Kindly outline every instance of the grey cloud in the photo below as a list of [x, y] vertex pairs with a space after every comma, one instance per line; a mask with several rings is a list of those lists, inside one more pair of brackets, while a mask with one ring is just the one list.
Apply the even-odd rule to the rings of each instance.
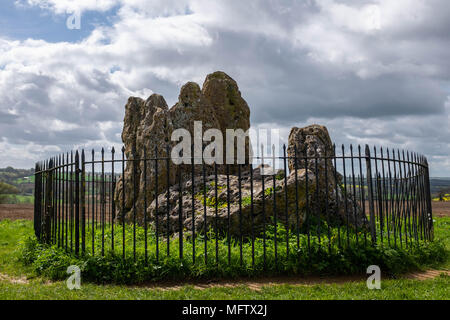
[[[223, 32], [219, 34], [220, 42], [211, 48], [212, 56], [219, 57], [209, 63], [223, 66], [225, 71], [236, 74], [242, 92], [254, 111], [252, 120], [256, 122], [276, 121], [283, 123], [307, 117], [320, 117], [331, 118], [339, 116], [353, 116], [362, 118], [429, 114], [443, 113], [447, 94], [442, 88], [440, 83], [431, 79], [414, 77], [407, 74], [399, 74], [383, 75], [375, 78], [365, 79], [358, 78], [350, 71], [342, 72], [319, 65], [310, 59], [305, 52], [300, 52], [281, 43], [256, 36]], [[277, 48], [283, 48], [280, 53]], [[235, 61], [234, 65], [228, 61]]]
[[[120, 20], [104, 34], [111, 38], [92, 45], [69, 47], [49, 57], [50, 63], [42, 63], [43, 73], [25, 70], [10, 76], [0, 86], [0, 135], [14, 145], [53, 145], [65, 150], [75, 145], [97, 146], [101, 144], [119, 143], [125, 104], [128, 96], [150, 91], [163, 94], [170, 106], [175, 102], [182, 82], [190, 80], [202, 82], [206, 74], [216, 70], [223, 70], [236, 80], [251, 109], [252, 125], [270, 123], [288, 132], [290, 127], [318, 122], [328, 126], [336, 143], [371, 143], [411, 149], [426, 154], [432, 163], [434, 175], [450, 175], [450, 169], [442, 159], [450, 153], [449, 107], [450, 85], [450, 62], [448, 58], [450, 23], [448, 18], [450, 7], [447, 1], [413, 2], [404, 12], [421, 17], [417, 20], [407, 15], [404, 21], [395, 21], [376, 32], [359, 32], [333, 23], [318, 1], [257, 1], [195, 2], [188, 7], [195, 12], [189, 17], [211, 37], [211, 43], [178, 46], [170, 42], [146, 41], [144, 32], [135, 32], [143, 39], [127, 48], [119, 37], [125, 33], [132, 37], [133, 31], [121, 29]], [[76, 126], [62, 131], [50, 131], [41, 124], [43, 120], [50, 121], [56, 119]], [[334, 2], [359, 8], [378, 1], [339, 0]], [[304, 34], [295, 32], [308, 27], [322, 29], [311, 39]], [[424, 4], [428, 9], [415, 13], [416, 4]], [[18, 116], [11, 116], [7, 110], [13, 106]], [[67, 70], [67, 77], [57, 73], [61, 70]], [[117, 73], [110, 73], [111, 66], [116, 66]], [[330, 56], [335, 49], [337, 58], [333, 60]], [[99, 126], [110, 121], [113, 126]], [[199, 19], [198, 15], [215, 20]]]
[[18, 118], [18, 116], [13, 114], [7, 113], [0, 110], [0, 124], [11, 124], [15, 122]]

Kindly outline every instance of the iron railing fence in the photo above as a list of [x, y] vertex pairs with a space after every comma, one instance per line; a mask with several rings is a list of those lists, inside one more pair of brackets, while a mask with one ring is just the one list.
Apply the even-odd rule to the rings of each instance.
[[[265, 261], [271, 254], [275, 260], [289, 257], [289, 250], [311, 250], [318, 247], [327, 250], [352, 246], [382, 245], [407, 248], [433, 239], [433, 223], [427, 158], [413, 152], [365, 147], [362, 153], [361, 147], [340, 148], [331, 155], [316, 153], [312, 156], [287, 156], [285, 146], [281, 156], [275, 157], [282, 170], [268, 173], [256, 165], [265, 161], [264, 157], [254, 157], [252, 164], [229, 165], [187, 164], [173, 166], [167, 151], [164, 156], [155, 148], [155, 157], [148, 157], [145, 149], [143, 157], [131, 156], [127, 158], [124, 147], [117, 158], [115, 149], [87, 154], [83, 150], [60, 155], [36, 164], [34, 226], [36, 235], [41, 242], [55, 245], [77, 254], [104, 255], [108, 252], [136, 259], [140, 255], [158, 260], [174, 253], [182, 259], [188, 251], [193, 263], [230, 263], [232, 250], [238, 250], [241, 263], [250, 256], [253, 266], [258, 257]], [[263, 248], [262, 256], [255, 257], [255, 243]]]

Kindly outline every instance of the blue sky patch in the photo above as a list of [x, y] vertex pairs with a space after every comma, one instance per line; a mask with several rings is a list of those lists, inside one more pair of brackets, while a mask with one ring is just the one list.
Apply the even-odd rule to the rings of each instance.
[[117, 7], [105, 12], [89, 11], [81, 14], [81, 29], [71, 29], [67, 28], [66, 21], [71, 16], [70, 12], [66, 15], [56, 15], [39, 7], [17, 6], [11, 1], [2, 1], [0, 5], [0, 37], [15, 40], [25, 40], [29, 38], [43, 40], [54, 43], [59, 42], [77, 42], [89, 36], [92, 31], [98, 26], [111, 26], [114, 22], [118, 8]]

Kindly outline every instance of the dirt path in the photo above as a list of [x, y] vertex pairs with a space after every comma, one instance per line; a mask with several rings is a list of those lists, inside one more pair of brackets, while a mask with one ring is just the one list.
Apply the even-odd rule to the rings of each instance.
[[[154, 289], [166, 291], [171, 290], [178, 290], [183, 288], [183, 286], [190, 285], [195, 289], [199, 290], [222, 287], [229, 288], [244, 286], [255, 291], [261, 291], [263, 287], [279, 285], [310, 286], [324, 284], [344, 284], [350, 282], [359, 282], [366, 281], [368, 275], [355, 275], [351, 276], [321, 277], [292, 278], [294, 277], [279, 277], [252, 279], [223, 280], [215, 281], [201, 281], [180, 283], [175, 281], [169, 282], [146, 283], [133, 287], [138, 288]], [[433, 279], [443, 274], [450, 276], [450, 270], [428, 270], [426, 271], [420, 271], [407, 274], [402, 277], [403, 278], [421, 281], [426, 280]], [[0, 273], [0, 281], [6, 281], [15, 284], [29, 284], [29, 280], [25, 276], [19, 277], [15, 277]], [[48, 285], [54, 282], [50, 281], [46, 281], [43, 285]]]
[[450, 276], [450, 271], [448, 270], [426, 270], [428, 271], [424, 271], [411, 273], [405, 276], [406, 278], [411, 279], [422, 280], [433, 279], [436, 277], [440, 276], [442, 274], [446, 274], [444, 275]]
[[[218, 287], [226, 287], [230, 288], [244, 286], [252, 290], [259, 291], [266, 286], [282, 285], [305, 286], [310, 286], [324, 284], [344, 284], [350, 282], [359, 282], [367, 280], [367, 275], [355, 275], [351, 276], [319, 277], [293, 278], [294, 277], [278, 277], [255, 279], [222, 280], [206, 282], [187, 282], [182, 284], [174, 282], [165, 282], [145, 284], [136, 287], [143, 288], [165, 290], [178, 290], [186, 285], [190, 285], [199, 290]], [[402, 278], [417, 280], [424, 280], [433, 279], [443, 274], [450, 276], [450, 271], [446, 270], [428, 270], [426, 271], [420, 271], [404, 275]]]
[[13, 284], [27, 284], [29, 283], [28, 279], [24, 276], [20, 277], [20, 278], [9, 276], [10, 275], [0, 273], [0, 281], [5, 281], [9, 282]]

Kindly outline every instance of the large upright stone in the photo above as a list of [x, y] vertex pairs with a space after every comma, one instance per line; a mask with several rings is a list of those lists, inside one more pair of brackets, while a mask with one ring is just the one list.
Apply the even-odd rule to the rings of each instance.
[[359, 203], [350, 193], [345, 194], [342, 184], [342, 177], [335, 169], [333, 161], [335, 154], [333, 143], [326, 127], [315, 124], [302, 128], [292, 127], [289, 137], [288, 155], [289, 157], [289, 171], [304, 169], [314, 172], [315, 176], [317, 188], [315, 193], [311, 197], [312, 210], [319, 213], [323, 219], [329, 219], [331, 222], [336, 221], [346, 224], [348, 220], [349, 225], [361, 228], [367, 226], [367, 220]]
[[202, 90], [202, 94], [213, 108], [223, 134], [225, 137], [226, 129], [235, 129], [239, 128], [247, 131], [250, 127], [250, 110], [246, 102], [242, 97], [236, 82], [224, 72], [218, 71], [207, 76], [204, 82]]
[[[194, 139], [194, 121], [201, 121], [203, 132], [209, 129], [217, 129], [221, 131], [225, 140], [227, 129], [242, 129], [245, 133], [250, 127], [250, 113], [248, 105], [242, 97], [237, 85], [233, 79], [223, 72], [218, 71], [207, 76], [201, 89], [195, 82], [189, 82], [182, 86], [177, 102], [170, 110], [162, 96], [153, 93], [146, 101], [139, 98], [130, 98], [125, 108], [124, 128], [122, 135], [127, 159], [142, 159], [169, 158], [172, 147], [179, 142], [172, 142], [171, 137], [174, 130], [182, 128], [188, 130]], [[115, 199], [119, 217], [132, 218], [136, 207], [137, 221], [142, 221], [145, 205], [151, 203], [156, 196], [177, 182], [178, 174], [185, 180], [190, 177], [191, 171], [190, 166], [176, 165], [171, 161], [159, 160], [157, 164], [154, 160], [148, 160], [144, 169], [144, 161], [127, 161], [124, 177], [119, 178], [116, 190]], [[225, 173], [225, 166], [218, 165], [218, 173]], [[249, 142], [246, 142], [246, 158], [250, 151]], [[212, 167], [208, 166], [206, 170], [208, 174], [212, 172]], [[232, 167], [231, 174], [237, 170]], [[224, 149], [224, 164], [226, 151]]]
[[[325, 183], [327, 183], [334, 188], [335, 182], [334, 166], [331, 158], [334, 156], [334, 150], [332, 142], [326, 127], [320, 125], [314, 124], [303, 128], [293, 127], [290, 132], [288, 143], [288, 153], [289, 159], [288, 163], [290, 171], [295, 170], [295, 156], [297, 160], [297, 169], [306, 168], [313, 171], [319, 171], [320, 186], [325, 187]], [[307, 157], [308, 161], [305, 161], [305, 157]]]

